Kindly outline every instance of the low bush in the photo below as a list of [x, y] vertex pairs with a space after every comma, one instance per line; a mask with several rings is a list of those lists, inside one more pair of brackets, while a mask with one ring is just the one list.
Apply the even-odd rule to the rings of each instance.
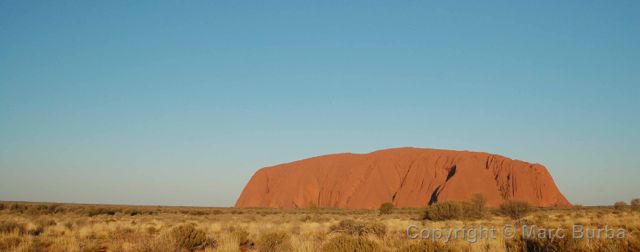
[[51, 218], [41, 217], [39, 218], [37, 218], [34, 222], [35, 225], [45, 227], [54, 226], [58, 223], [53, 219]]
[[486, 208], [487, 200], [486, 198], [483, 194], [477, 193], [473, 195], [472, 196], [469, 202], [470, 202], [470, 208], [466, 210], [468, 217], [475, 219], [479, 219], [485, 217], [486, 213]]
[[545, 213], [546, 214], [538, 214], [534, 215], [533, 219], [535, 224], [539, 225], [542, 225], [548, 222], [550, 219], [549, 215]]
[[45, 229], [45, 227], [41, 226], [36, 226], [27, 230], [27, 234], [34, 236], [37, 236], [43, 233]]
[[279, 252], [292, 251], [293, 249], [292, 244], [291, 246], [289, 235], [285, 232], [272, 232], [266, 233], [261, 235], [257, 241], [257, 245], [258, 251], [263, 252]]
[[137, 209], [131, 208], [129, 209], [127, 209], [122, 212], [126, 215], [133, 216], [134, 216], [142, 214], [142, 212]]
[[82, 252], [91, 252], [102, 251], [106, 251], [106, 249], [102, 247], [98, 241], [93, 239], [84, 239], [79, 243], [80, 247], [79, 251]]
[[526, 216], [529, 213], [533, 211], [532, 207], [528, 202], [517, 200], [506, 200], [500, 205], [499, 210], [502, 214], [511, 218], [515, 220], [519, 220]]
[[327, 241], [322, 247], [322, 252], [342, 252], [346, 251], [353, 252], [372, 252], [381, 251], [381, 248], [379, 244], [365, 237], [357, 236], [342, 235], [333, 238]]
[[313, 218], [309, 215], [303, 215], [300, 219], [301, 222], [308, 222]]
[[57, 204], [36, 204], [34, 205], [25, 205], [24, 213], [32, 215], [37, 215], [54, 214], [62, 212], [61, 205]]
[[540, 251], [558, 251], [557, 245], [553, 244], [553, 240], [521, 239], [505, 239], [505, 251], [510, 252], [517, 252]]
[[640, 211], [640, 198], [635, 198], [631, 200], [630, 204], [633, 210]]
[[152, 239], [146, 240], [142, 242], [135, 244], [131, 251], [142, 252], [148, 252], [169, 251], [182, 251], [183, 249], [176, 248], [175, 243], [171, 237], [166, 235], [170, 235], [170, 233], [165, 233], [155, 237]]
[[0, 251], [14, 251], [23, 241], [20, 237], [16, 236], [3, 236], [1, 237], [0, 238]]
[[310, 213], [317, 214], [319, 213], [321, 209], [318, 207], [317, 203], [313, 202], [309, 202], [308, 207], [307, 205], [307, 209], [308, 209]]
[[4, 220], [6, 221], [0, 221], [0, 233], [11, 233], [15, 232], [19, 234], [25, 234], [27, 230], [25, 224], [24, 224], [9, 220]]
[[628, 208], [628, 204], [626, 202], [622, 201], [619, 201], [614, 203], [614, 209], [619, 211], [624, 210], [626, 210]]
[[112, 208], [98, 207], [92, 207], [87, 209], [86, 208], [85, 212], [87, 216], [92, 217], [100, 215], [109, 215], [113, 216], [114, 215], [118, 212], [117, 210]]
[[202, 249], [207, 246], [215, 244], [215, 242], [208, 240], [205, 232], [201, 230], [194, 227], [194, 225], [187, 224], [174, 227], [171, 231], [171, 235], [175, 242], [178, 247], [182, 249], [191, 250]]
[[431, 241], [427, 240], [423, 240], [423, 241], [405, 246], [398, 249], [397, 252], [423, 252], [427, 251], [432, 252], [443, 252], [454, 251], [453, 249], [449, 249], [445, 246], [439, 243], [435, 243]]
[[255, 242], [250, 239], [250, 235], [247, 231], [243, 230], [237, 230], [233, 231], [232, 235], [236, 240], [238, 243], [238, 245], [242, 251], [253, 249], [255, 245]]
[[9, 209], [9, 211], [16, 213], [24, 213], [27, 209], [28, 208], [24, 205], [19, 203], [11, 203], [5, 208]]
[[394, 208], [394, 207], [393, 203], [387, 202], [388, 203], [383, 203], [379, 208], [379, 214], [382, 215], [387, 215], [392, 213]]
[[37, 236], [41, 234], [45, 231], [45, 229], [51, 226], [53, 226], [57, 224], [54, 219], [44, 217], [40, 217], [33, 221], [33, 227], [29, 228], [27, 231], [28, 234], [35, 236]]
[[360, 236], [371, 234], [375, 235], [379, 237], [383, 237], [386, 233], [387, 229], [385, 225], [381, 223], [367, 223], [350, 219], [340, 221], [338, 224], [337, 224], [330, 227], [330, 232], [349, 234], [349, 235]]
[[469, 201], [448, 201], [435, 203], [426, 208], [422, 219], [437, 221], [449, 220], [478, 219], [485, 217], [487, 213], [485, 205], [486, 205], [486, 198], [481, 194], [474, 194]]
[[47, 248], [43, 242], [38, 239], [29, 239], [22, 243], [24, 244], [21, 244], [20, 248], [15, 251], [30, 252], [36, 252], [47, 251]]
[[235, 215], [244, 214], [244, 212], [239, 210], [235, 210], [235, 209], [230, 212], [230, 213]]
[[429, 206], [425, 211], [423, 219], [432, 220], [432, 221], [453, 220], [455, 219], [460, 220], [466, 218], [465, 212], [470, 209], [470, 205], [464, 202], [446, 201], [447, 202], [435, 203]]
[[596, 239], [585, 242], [584, 240], [576, 239], [564, 239], [555, 237], [557, 238], [541, 239], [537, 238], [511, 239], [505, 240], [505, 248], [507, 252], [521, 252], [564, 251], [639, 251], [640, 245], [637, 241], [630, 239]]
[[368, 231], [367, 232], [371, 234], [373, 234], [381, 238], [387, 233], [387, 228], [384, 224], [380, 223], [370, 223], [365, 225]]
[[208, 215], [209, 213], [203, 210], [188, 210], [190, 211], [185, 211], [184, 214], [198, 216]]

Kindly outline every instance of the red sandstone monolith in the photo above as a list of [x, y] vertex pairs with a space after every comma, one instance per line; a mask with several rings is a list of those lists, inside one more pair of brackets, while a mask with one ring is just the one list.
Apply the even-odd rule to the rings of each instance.
[[540, 207], [567, 207], [571, 205], [558, 189], [546, 168], [540, 164], [534, 164], [487, 153], [415, 148], [397, 148], [377, 151], [366, 154], [353, 154], [349, 153], [326, 155], [260, 169], [252, 177], [237, 200], [235, 207], [306, 208], [311, 206], [360, 209], [369, 209], [378, 208], [382, 203], [391, 202], [397, 207], [424, 207], [431, 203], [452, 200], [460, 201], [470, 199], [473, 194], [480, 193], [486, 197], [489, 206], [497, 206], [507, 199], [523, 200]]

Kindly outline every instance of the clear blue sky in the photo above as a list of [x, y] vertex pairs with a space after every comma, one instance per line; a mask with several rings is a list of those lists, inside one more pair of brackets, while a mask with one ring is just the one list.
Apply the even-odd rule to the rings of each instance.
[[388, 147], [413, 146], [490, 152], [546, 165], [564, 194], [575, 204], [605, 204], [640, 196], [640, 14], [640, 1], [538, 1], [532, 2], [496, 1], [417, 1], [315, 1], [278, 1], [274, 4], [245, 1], [1, 1], [0, 6], [0, 200], [179, 205], [231, 206], [254, 171], [261, 167], [327, 153], [344, 152], [364, 153]]

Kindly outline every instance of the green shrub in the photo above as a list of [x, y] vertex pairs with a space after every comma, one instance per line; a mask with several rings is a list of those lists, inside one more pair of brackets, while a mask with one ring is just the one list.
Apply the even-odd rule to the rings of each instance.
[[388, 203], [383, 203], [379, 208], [379, 214], [382, 215], [387, 215], [392, 213], [394, 208], [394, 207], [393, 203], [387, 202]]
[[353, 252], [370, 252], [381, 251], [381, 248], [379, 244], [365, 237], [360, 236], [356, 236], [340, 235], [342, 236], [335, 237], [326, 242], [322, 247], [322, 252], [342, 252], [346, 251]]
[[411, 244], [404, 247], [399, 248], [396, 252], [423, 252], [427, 251], [432, 252], [443, 252], [454, 251], [453, 249], [449, 249], [445, 246], [439, 243], [435, 243], [428, 240], [424, 240], [417, 243]]
[[511, 218], [515, 220], [520, 220], [533, 210], [532, 206], [527, 202], [518, 200], [505, 200], [500, 206], [499, 210], [502, 214]]
[[330, 227], [330, 232], [342, 233], [357, 236], [361, 236], [369, 234], [375, 235], [379, 237], [383, 237], [386, 233], [387, 229], [385, 225], [381, 223], [367, 223], [349, 219], [341, 221], [337, 224]]
[[260, 236], [257, 242], [258, 251], [263, 252], [273, 252], [288, 251], [292, 251], [293, 249], [291, 245], [289, 235], [285, 232], [272, 232], [270, 233], [266, 233]]
[[204, 231], [197, 229], [192, 225], [187, 224], [175, 227], [171, 231], [171, 235], [174, 240], [179, 248], [190, 250], [201, 249], [213, 243], [208, 240]]

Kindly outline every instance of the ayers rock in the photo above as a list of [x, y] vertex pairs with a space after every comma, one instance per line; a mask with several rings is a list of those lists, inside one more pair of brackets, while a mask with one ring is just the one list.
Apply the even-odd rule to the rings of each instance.
[[497, 206], [506, 199], [514, 199], [523, 200], [540, 207], [566, 207], [571, 205], [560, 192], [546, 168], [540, 164], [534, 164], [487, 153], [415, 148], [396, 148], [377, 151], [366, 154], [354, 154], [348, 153], [326, 155], [260, 169], [252, 177], [237, 200], [235, 207], [304, 208], [311, 206], [359, 209], [369, 209], [378, 208], [383, 202], [391, 202], [397, 207], [424, 207], [431, 203], [453, 200], [468, 200], [473, 194], [480, 193], [486, 197], [489, 206]]

